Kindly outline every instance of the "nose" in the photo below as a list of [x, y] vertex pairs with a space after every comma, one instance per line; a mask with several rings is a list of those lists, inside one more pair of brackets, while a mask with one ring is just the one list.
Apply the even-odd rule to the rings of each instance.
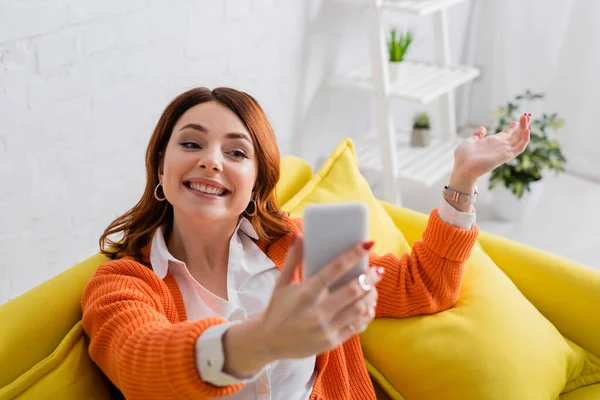
[[211, 151], [209, 152], [203, 152], [202, 156], [198, 161], [198, 167], [205, 170], [209, 170], [215, 172], [222, 172], [222, 162], [219, 156], [216, 151]]

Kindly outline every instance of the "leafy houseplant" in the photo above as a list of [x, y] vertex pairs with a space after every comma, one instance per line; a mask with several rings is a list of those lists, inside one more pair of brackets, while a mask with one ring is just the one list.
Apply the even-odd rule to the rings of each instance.
[[387, 42], [390, 63], [389, 64], [390, 80], [394, 82], [397, 78], [399, 73], [399, 63], [402, 62], [407, 51], [413, 41], [413, 35], [410, 31], [398, 34], [397, 29], [392, 29], [390, 38]]
[[424, 112], [422, 112], [415, 115], [413, 122], [413, 128], [411, 138], [411, 146], [416, 147], [422, 147], [427, 146], [429, 140], [430, 120], [428, 114]]
[[[493, 170], [490, 177], [489, 188], [492, 189], [497, 185], [501, 184], [515, 195], [520, 200], [525, 192], [531, 192], [531, 184], [542, 179], [545, 170], [555, 170], [557, 174], [565, 171], [565, 164], [566, 160], [561, 150], [560, 144], [549, 136], [550, 131], [555, 131], [564, 125], [565, 121], [558, 117], [557, 113], [548, 114], [544, 113], [540, 118], [532, 119], [530, 126], [531, 130], [530, 143], [523, 153], [511, 161]], [[531, 101], [543, 99], [545, 95], [527, 90], [524, 95], [517, 95], [513, 101], [509, 101], [506, 106], [494, 110], [493, 115], [498, 119], [495, 130], [497, 134], [513, 121], [518, 120], [521, 113], [519, 109], [523, 101]]]
[[394, 62], [399, 62], [403, 61], [405, 55], [413, 40], [413, 35], [411, 31], [406, 32], [399, 35], [396, 29], [392, 29], [390, 38], [387, 42], [389, 54], [389, 61]]

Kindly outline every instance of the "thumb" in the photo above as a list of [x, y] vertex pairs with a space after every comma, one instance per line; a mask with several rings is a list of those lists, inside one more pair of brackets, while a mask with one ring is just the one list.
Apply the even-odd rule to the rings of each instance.
[[486, 136], [487, 131], [485, 127], [483, 126], [482, 126], [473, 132], [472, 137], [473, 138], [477, 140], [481, 139]]
[[275, 285], [275, 290], [281, 288], [288, 286], [292, 281], [297, 267], [302, 263], [303, 257], [303, 236], [300, 234], [295, 234], [292, 238], [292, 242], [285, 261], [282, 268], [281, 273]]

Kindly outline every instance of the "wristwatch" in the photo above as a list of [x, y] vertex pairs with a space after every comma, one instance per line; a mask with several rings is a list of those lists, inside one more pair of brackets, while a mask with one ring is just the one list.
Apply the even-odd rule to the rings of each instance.
[[443, 195], [446, 200], [458, 204], [473, 204], [476, 202], [476, 198], [478, 194], [477, 187], [475, 187], [475, 192], [471, 195], [455, 191], [448, 186], [445, 186], [443, 190]]

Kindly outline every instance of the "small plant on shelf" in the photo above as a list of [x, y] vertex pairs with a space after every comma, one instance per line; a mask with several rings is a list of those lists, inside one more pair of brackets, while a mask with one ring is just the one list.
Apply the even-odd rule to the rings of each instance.
[[421, 112], [415, 115], [413, 122], [413, 126], [411, 138], [411, 146], [416, 147], [423, 147], [427, 146], [429, 142], [430, 130], [430, 119], [427, 113]]
[[[558, 117], [557, 113], [548, 114], [544, 113], [540, 118], [532, 119], [530, 126], [531, 130], [529, 145], [524, 152], [511, 161], [495, 169], [490, 176], [489, 188], [493, 189], [496, 185], [502, 185], [509, 190], [519, 199], [527, 192], [531, 191], [530, 185], [542, 179], [544, 173], [549, 170], [554, 170], [557, 174], [565, 171], [566, 160], [561, 150], [560, 144], [549, 136], [550, 131], [554, 132], [565, 124], [564, 119]], [[545, 95], [527, 90], [524, 95], [517, 95], [513, 101], [509, 101], [506, 106], [500, 107], [492, 112], [497, 119], [495, 130], [496, 133], [500, 132], [511, 122], [518, 119], [520, 115], [520, 109], [522, 101], [533, 101], [543, 99]]]
[[389, 62], [400, 62], [404, 60], [404, 57], [408, 49], [413, 41], [413, 35], [411, 31], [407, 31], [406, 33], [401, 33], [398, 35], [397, 29], [391, 29], [391, 36], [387, 43], [388, 47], [389, 55]]

